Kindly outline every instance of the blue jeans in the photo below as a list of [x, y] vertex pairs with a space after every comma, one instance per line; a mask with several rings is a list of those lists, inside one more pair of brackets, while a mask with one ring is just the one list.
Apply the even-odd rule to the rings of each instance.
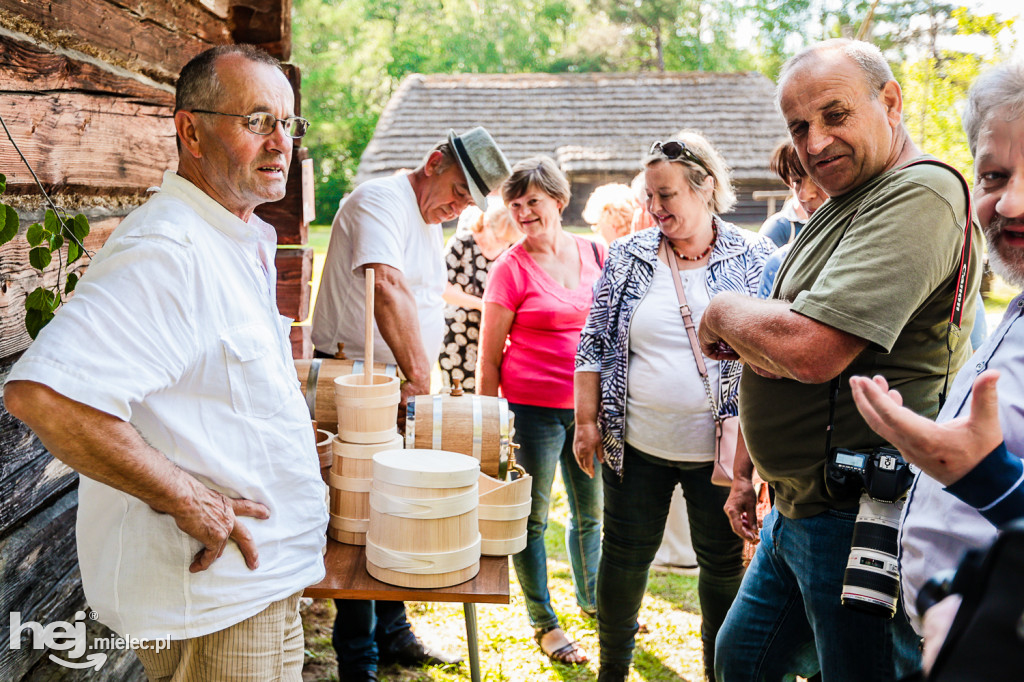
[[681, 485], [689, 518], [692, 543], [699, 567], [698, 592], [702, 616], [701, 634], [707, 672], [713, 671], [716, 636], [740, 585], [743, 573], [741, 539], [733, 533], [723, 508], [729, 489], [711, 484], [713, 463], [674, 462], [647, 455], [626, 444], [622, 480], [608, 467], [602, 467], [604, 486], [604, 538], [598, 578], [598, 617], [601, 665], [612, 667], [628, 666], [632, 658], [638, 613], [647, 584], [649, 568], [661, 543], [675, 485]]
[[820, 670], [823, 682], [871, 681], [878, 682], [896, 680], [920, 668], [919, 639], [910, 627], [898, 603], [895, 620], [853, 610], [841, 604], [840, 595], [857, 512], [832, 510], [804, 519], [787, 519], [773, 509], [765, 520], [757, 550], [718, 638], [715, 672], [718, 680], [730, 682], [792, 680], [796, 674], [807, 677]]
[[510, 403], [509, 407], [515, 415], [515, 442], [520, 445], [515, 458], [532, 477], [532, 503], [527, 525], [527, 544], [524, 550], [513, 556], [513, 562], [526, 602], [529, 619], [534, 627], [540, 629], [558, 625], [558, 618], [551, 605], [548, 587], [547, 560], [544, 538], [550, 504], [550, 494], [556, 468], [561, 464], [561, 475], [566, 489], [570, 511], [570, 520], [565, 539], [577, 601], [580, 607], [589, 613], [596, 612], [596, 576], [600, 558], [602, 495], [600, 481], [597, 477], [589, 478], [577, 465], [572, 450], [574, 431], [574, 414], [572, 409], [546, 408]]
[[360, 672], [377, 670], [379, 652], [399, 648], [414, 636], [406, 616], [404, 601], [347, 600], [334, 599], [337, 612], [332, 635], [332, 644], [336, 652], [341, 679]]

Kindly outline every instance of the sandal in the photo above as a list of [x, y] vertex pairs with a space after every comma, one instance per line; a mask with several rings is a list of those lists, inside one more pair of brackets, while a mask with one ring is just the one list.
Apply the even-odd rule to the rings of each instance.
[[579, 665], [586, 664], [589, 660], [585, 651], [574, 641], [569, 640], [562, 629], [557, 625], [536, 631], [534, 637], [543, 653], [553, 661], [568, 665]]

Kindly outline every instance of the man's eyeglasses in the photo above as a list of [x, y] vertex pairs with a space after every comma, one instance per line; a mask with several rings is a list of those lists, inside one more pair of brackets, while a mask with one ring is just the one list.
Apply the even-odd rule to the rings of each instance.
[[242, 118], [247, 119], [248, 129], [257, 135], [272, 135], [278, 122], [284, 124], [284, 131], [287, 136], [294, 139], [302, 138], [307, 132], [309, 125], [309, 121], [303, 118], [294, 116], [283, 119], [279, 119], [267, 112], [256, 112], [248, 115], [234, 114], [205, 110], [192, 110], [193, 113], [201, 113]]
[[698, 158], [683, 142], [676, 140], [670, 140], [666, 142], [657, 141], [653, 143], [648, 154], [662, 153], [668, 160], [674, 160], [681, 157], [686, 160], [698, 166], [708, 175], [712, 175], [705, 163]]

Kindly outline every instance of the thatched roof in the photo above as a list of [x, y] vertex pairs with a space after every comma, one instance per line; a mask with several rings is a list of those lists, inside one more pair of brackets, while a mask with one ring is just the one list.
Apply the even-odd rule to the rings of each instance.
[[654, 140], [667, 139], [682, 128], [694, 128], [706, 135], [725, 157], [737, 180], [778, 182], [767, 168], [771, 149], [786, 133], [781, 117], [773, 105], [774, 85], [766, 76], [751, 72], [729, 73], [686, 72], [682, 73], [487, 74], [408, 75], [382, 113], [373, 138], [362, 156], [356, 182], [417, 166], [423, 154], [451, 128], [461, 132], [479, 124], [487, 128], [512, 163], [533, 154], [546, 154], [556, 159], [567, 173], [606, 172], [632, 174], [638, 170], [640, 158]]

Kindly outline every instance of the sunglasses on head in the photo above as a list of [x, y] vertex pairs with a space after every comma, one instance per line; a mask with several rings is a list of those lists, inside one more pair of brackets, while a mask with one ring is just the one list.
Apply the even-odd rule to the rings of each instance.
[[649, 154], [660, 153], [670, 160], [675, 160], [681, 158], [696, 165], [702, 169], [708, 175], [712, 175], [707, 166], [681, 141], [675, 140], [670, 140], [665, 142], [659, 141], [654, 142], [649, 150]]

